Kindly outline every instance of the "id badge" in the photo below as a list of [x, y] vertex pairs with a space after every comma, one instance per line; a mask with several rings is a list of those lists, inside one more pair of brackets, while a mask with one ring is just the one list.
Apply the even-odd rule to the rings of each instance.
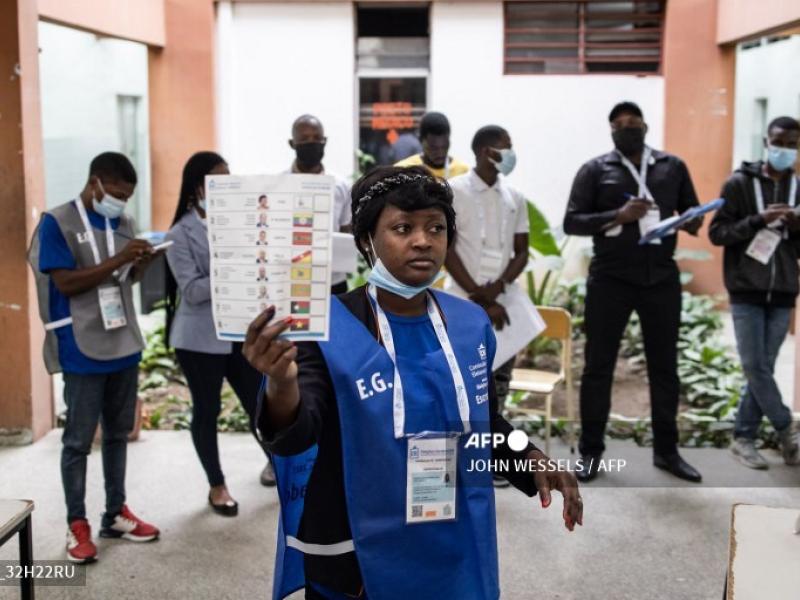
[[503, 255], [501, 251], [484, 248], [481, 253], [478, 278], [478, 284], [482, 285], [488, 282], [494, 281], [501, 275], [503, 267]]
[[98, 289], [98, 296], [102, 319], [105, 330], [110, 330], [123, 327], [128, 323], [125, 314], [122, 299], [121, 288], [118, 286], [103, 287]]
[[746, 250], [746, 255], [749, 256], [762, 264], [767, 265], [775, 252], [782, 239], [781, 234], [771, 229], [764, 228], [759, 231]]
[[[660, 210], [656, 207], [649, 210], [639, 221], [640, 234], [643, 238], [649, 230], [657, 226], [661, 220]], [[655, 239], [648, 242], [651, 244], [661, 244], [661, 239]]]
[[406, 523], [410, 524], [456, 520], [457, 437], [441, 437], [412, 437], [407, 440], [407, 484]]

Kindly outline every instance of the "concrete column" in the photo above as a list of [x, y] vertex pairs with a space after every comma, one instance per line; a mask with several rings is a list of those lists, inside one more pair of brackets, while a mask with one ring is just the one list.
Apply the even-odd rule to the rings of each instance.
[[[687, 164], [702, 204], [718, 197], [722, 184], [731, 172], [733, 145], [733, 127], [735, 60], [735, 48], [717, 46], [717, 0], [668, 1], [667, 8], [663, 64], [665, 84], [665, 150], [680, 156]], [[698, 293], [723, 293], [721, 249], [712, 246], [708, 240], [707, 227], [711, 220], [707, 216], [704, 227], [696, 238], [680, 232], [679, 247], [710, 251], [713, 257], [711, 261], [686, 261], [680, 268], [693, 272], [695, 277], [689, 288]]]
[[4, 3], [3, 17], [0, 21], [0, 201], [3, 215], [0, 221], [0, 329], [3, 339], [0, 349], [0, 443], [23, 443], [37, 439], [50, 430], [53, 424], [52, 396], [49, 377], [44, 368], [42, 357], [43, 328], [39, 318], [35, 286], [26, 259], [28, 243], [44, 206], [44, 179], [38, 62], [38, 18], [36, 2], [25, 0], [10, 0]]
[[165, 0], [166, 44], [164, 48], [149, 48], [149, 98], [152, 192], [152, 218], [154, 230], [164, 230], [169, 227], [175, 210], [179, 192], [183, 165], [194, 152], [215, 149], [214, 80], [214, 8], [212, 0]]

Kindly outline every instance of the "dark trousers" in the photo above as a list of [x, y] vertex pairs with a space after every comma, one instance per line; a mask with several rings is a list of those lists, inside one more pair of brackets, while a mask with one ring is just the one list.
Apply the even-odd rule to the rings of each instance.
[[227, 355], [204, 353], [180, 349], [176, 349], [176, 356], [186, 378], [192, 398], [192, 413], [191, 432], [194, 445], [211, 487], [222, 485], [225, 481], [220, 464], [217, 437], [217, 420], [221, 410], [221, 392], [223, 379], [227, 379], [250, 419], [250, 430], [254, 431], [254, 420], [257, 397], [263, 376], [251, 366], [242, 355], [242, 343], [234, 343], [232, 353]]
[[125, 501], [125, 481], [127, 438], [135, 423], [135, 411], [138, 382], [138, 364], [123, 370], [106, 374], [64, 374], [64, 399], [67, 406], [66, 422], [62, 438], [61, 471], [67, 509], [67, 522], [86, 518], [85, 500], [87, 460], [98, 423], [102, 424], [102, 458], [106, 497], [106, 514], [103, 520], [106, 525], [119, 513]]
[[677, 451], [678, 434], [676, 420], [679, 397], [679, 380], [677, 372], [677, 348], [681, 311], [681, 290], [677, 270], [673, 279], [651, 286], [638, 286], [618, 281], [589, 279], [585, 304], [585, 328], [586, 334], [585, 363], [580, 392], [580, 406], [582, 429], [580, 448], [582, 454], [600, 455], [604, 450], [604, 434], [610, 411], [613, 376], [621, 339], [632, 311], [636, 311], [641, 322], [650, 388], [651, 411], [655, 453], [670, 454]]
[[505, 363], [501, 365], [498, 369], [493, 372], [493, 376], [498, 403], [498, 412], [502, 414], [509, 391], [510, 384], [512, 377], [512, 373], [515, 363], [516, 357], [513, 357]]

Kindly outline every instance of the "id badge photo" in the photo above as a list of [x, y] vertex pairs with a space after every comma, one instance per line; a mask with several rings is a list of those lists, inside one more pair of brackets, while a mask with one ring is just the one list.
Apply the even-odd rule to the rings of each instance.
[[98, 288], [98, 297], [103, 323], [105, 330], [111, 330], [123, 327], [127, 324], [123, 303], [121, 289], [118, 285]]
[[745, 254], [764, 265], [767, 265], [775, 252], [782, 239], [781, 234], [771, 229], [764, 228], [760, 230], [748, 246]]
[[413, 524], [443, 521], [451, 521], [456, 519], [456, 492], [458, 436], [442, 434], [440, 435], [420, 435], [407, 438], [407, 485], [406, 524]]

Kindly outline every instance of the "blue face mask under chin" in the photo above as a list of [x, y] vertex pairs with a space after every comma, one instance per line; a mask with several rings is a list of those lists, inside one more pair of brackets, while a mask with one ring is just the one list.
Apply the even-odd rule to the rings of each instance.
[[372, 257], [378, 258], [373, 265], [367, 281], [377, 287], [406, 299], [410, 299], [419, 294], [425, 291], [441, 277], [439, 272], [428, 282], [419, 286], [412, 286], [405, 284], [397, 279], [385, 266], [375, 252], [373, 243], [370, 237], [370, 245], [372, 248]]

